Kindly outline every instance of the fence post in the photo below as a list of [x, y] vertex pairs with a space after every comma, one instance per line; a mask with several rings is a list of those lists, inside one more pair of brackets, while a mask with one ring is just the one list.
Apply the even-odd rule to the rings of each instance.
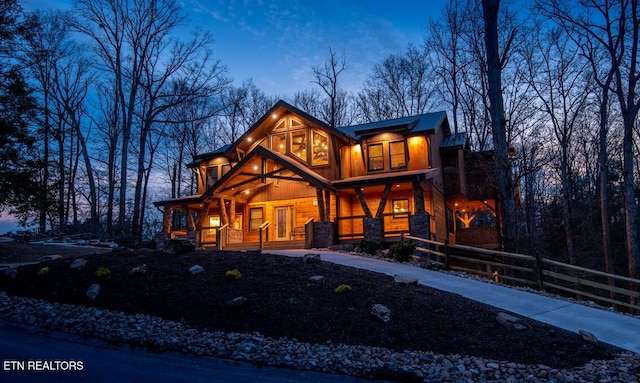
[[444, 242], [444, 246], [445, 262], [445, 270], [450, 270], [449, 248], [449, 238], [446, 238]]
[[543, 280], [543, 263], [540, 255], [536, 252], [535, 256], [536, 260], [536, 266], [538, 281], [538, 290], [543, 290], [544, 285]]

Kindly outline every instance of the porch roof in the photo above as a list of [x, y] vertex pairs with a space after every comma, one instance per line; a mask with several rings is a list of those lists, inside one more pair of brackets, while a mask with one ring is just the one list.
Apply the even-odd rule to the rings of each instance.
[[155, 206], [180, 205], [185, 205], [193, 203], [198, 203], [202, 202], [202, 195], [193, 195], [177, 198], [167, 200], [155, 201], [154, 204]]
[[424, 169], [395, 172], [389, 172], [363, 176], [359, 176], [347, 178], [341, 180], [333, 181], [332, 184], [337, 189], [341, 189], [364, 186], [379, 185], [396, 182], [411, 181], [416, 179], [423, 180], [431, 179], [438, 173], [439, 169], [434, 168], [432, 169]]
[[[223, 192], [241, 186], [245, 188], [249, 188], [254, 187], [259, 184], [264, 184], [266, 179], [286, 179], [304, 182], [316, 187], [327, 188], [331, 190], [335, 190], [330, 181], [324, 177], [303, 166], [293, 159], [262, 146], [257, 146], [250, 152], [235, 166], [202, 195], [203, 200], [217, 192]], [[280, 168], [263, 174], [260, 170], [256, 172], [249, 166], [255, 158], [264, 158], [272, 161], [282, 167]], [[281, 175], [285, 171], [292, 173], [299, 178]]]

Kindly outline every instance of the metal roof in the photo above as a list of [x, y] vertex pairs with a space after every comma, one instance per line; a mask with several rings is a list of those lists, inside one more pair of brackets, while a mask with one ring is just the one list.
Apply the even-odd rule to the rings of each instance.
[[467, 143], [468, 137], [466, 133], [457, 133], [449, 136], [444, 137], [441, 143], [440, 148], [444, 148], [465, 147]]
[[[358, 139], [368, 131], [374, 132], [386, 129], [394, 129], [403, 128], [407, 130], [409, 134], [428, 132], [435, 132], [446, 120], [446, 111], [436, 112], [387, 120], [336, 128], [354, 138]], [[448, 124], [444, 127], [448, 130]]]

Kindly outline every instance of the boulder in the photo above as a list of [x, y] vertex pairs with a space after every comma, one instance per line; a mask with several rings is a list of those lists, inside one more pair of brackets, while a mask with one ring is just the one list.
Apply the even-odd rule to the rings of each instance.
[[304, 263], [309, 263], [307, 264], [315, 263], [319, 263], [321, 260], [321, 256], [320, 254], [316, 254], [310, 253], [304, 255], [303, 258]]
[[189, 272], [193, 275], [195, 275], [202, 272], [204, 270], [202, 266], [198, 265], [195, 265], [190, 268], [189, 267]]
[[86, 294], [89, 298], [94, 299], [96, 298], [100, 291], [100, 285], [98, 284], [94, 284], [90, 286], [87, 291]]
[[381, 304], [375, 304], [372, 306], [371, 315], [373, 316], [377, 319], [385, 323], [389, 322], [391, 314], [391, 311], [385, 306]]
[[237, 297], [226, 302], [226, 306], [229, 308], [238, 308], [242, 306], [247, 302], [247, 298], [240, 296], [241, 297]]
[[80, 258], [78, 259], [76, 259], [71, 263], [70, 268], [73, 270], [80, 270], [84, 268], [87, 264], [87, 260]]
[[163, 251], [164, 253], [176, 255], [195, 251], [195, 245], [188, 240], [174, 239], [168, 241]]
[[501, 325], [509, 329], [514, 329], [519, 331], [523, 331], [529, 329], [525, 325], [520, 322], [520, 319], [504, 312], [500, 312], [497, 316], [496, 319]]
[[399, 275], [394, 275], [394, 281], [395, 285], [402, 286], [415, 285], [419, 284], [417, 278]]

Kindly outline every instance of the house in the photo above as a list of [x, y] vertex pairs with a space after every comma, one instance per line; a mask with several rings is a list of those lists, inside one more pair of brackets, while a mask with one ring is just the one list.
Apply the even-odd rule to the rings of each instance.
[[[359, 125], [334, 128], [285, 102], [279, 101], [237, 141], [209, 153], [197, 155], [189, 166], [197, 176], [198, 194], [187, 197], [155, 202], [156, 206], [164, 209], [163, 230], [158, 236], [159, 243], [171, 238], [185, 237], [204, 247], [231, 248], [239, 246], [254, 247], [281, 244], [287, 247], [326, 247], [338, 243], [357, 242], [364, 238], [380, 238], [387, 242], [397, 241], [403, 233], [439, 241], [449, 240], [456, 243], [456, 234], [476, 229], [472, 222], [481, 216], [495, 215], [494, 192], [488, 181], [490, 172], [479, 176], [477, 170], [488, 168], [483, 156], [470, 152], [467, 134], [451, 134], [446, 113], [438, 112]], [[469, 240], [494, 245], [496, 234], [489, 240], [484, 236], [465, 235]], [[182, 215], [185, 227], [173, 227], [175, 214]], [[469, 181], [481, 184], [469, 186]]]

